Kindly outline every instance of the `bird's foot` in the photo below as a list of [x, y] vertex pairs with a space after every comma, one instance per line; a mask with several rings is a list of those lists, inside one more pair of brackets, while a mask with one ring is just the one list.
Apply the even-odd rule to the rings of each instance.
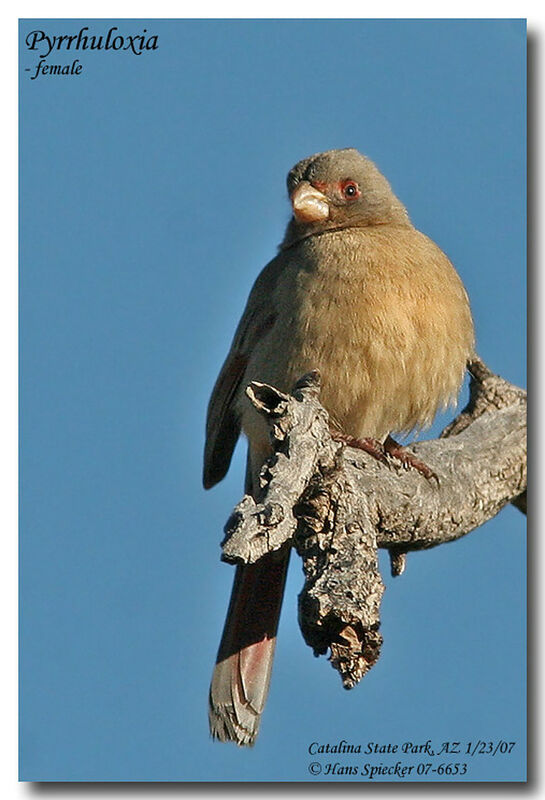
[[333, 440], [364, 451], [366, 452], [382, 463], [388, 465], [388, 460], [384, 446], [379, 440], [369, 437], [363, 438], [359, 438], [348, 435], [332, 429], [331, 434]]
[[439, 480], [436, 474], [426, 463], [421, 460], [406, 448], [398, 443], [389, 434], [384, 443], [384, 452], [391, 457], [399, 461], [406, 468], [412, 467], [422, 474], [427, 480], [434, 479], [439, 486]]

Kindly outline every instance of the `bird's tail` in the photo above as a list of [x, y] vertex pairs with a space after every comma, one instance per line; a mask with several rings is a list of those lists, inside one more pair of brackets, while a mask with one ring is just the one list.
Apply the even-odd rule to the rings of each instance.
[[276, 635], [281, 606], [290, 551], [285, 549], [266, 555], [253, 564], [237, 567], [228, 613], [211, 683], [209, 698], [209, 721], [212, 736], [222, 741], [231, 741], [241, 746], [252, 746], [259, 730], [260, 719], [267, 698], [276, 641]]

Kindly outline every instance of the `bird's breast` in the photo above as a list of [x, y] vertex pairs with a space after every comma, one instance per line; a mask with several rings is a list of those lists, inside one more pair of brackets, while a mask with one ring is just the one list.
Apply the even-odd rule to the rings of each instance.
[[[262, 380], [289, 392], [295, 380], [310, 369], [319, 368], [322, 378], [322, 401], [334, 425], [350, 435], [383, 437], [390, 432], [404, 432], [430, 423], [438, 408], [452, 399], [460, 386], [474, 335], [465, 291], [451, 263], [431, 241], [412, 229], [388, 231], [334, 232], [305, 241], [291, 253], [270, 300], [276, 311], [276, 322], [252, 352], [245, 380]], [[243, 428], [251, 428], [255, 422], [244, 413]]]

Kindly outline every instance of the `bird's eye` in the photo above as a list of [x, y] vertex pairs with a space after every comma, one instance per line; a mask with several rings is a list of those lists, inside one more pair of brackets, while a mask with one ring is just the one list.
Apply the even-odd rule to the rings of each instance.
[[355, 181], [347, 180], [349, 181], [344, 181], [341, 185], [341, 189], [342, 193], [345, 198], [350, 200], [358, 198], [360, 195], [360, 191], [358, 185]]

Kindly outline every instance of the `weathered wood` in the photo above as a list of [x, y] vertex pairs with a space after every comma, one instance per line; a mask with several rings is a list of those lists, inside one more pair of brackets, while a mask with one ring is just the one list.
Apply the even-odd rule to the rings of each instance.
[[496, 515], [509, 501], [525, 511], [526, 495], [526, 393], [494, 374], [476, 357], [468, 366], [471, 375], [470, 400], [459, 416], [444, 430], [439, 439], [415, 443], [410, 449], [438, 475], [440, 485], [390, 459], [386, 466], [363, 451], [332, 441], [327, 414], [319, 402], [319, 374], [315, 371], [300, 379], [289, 396], [265, 384], [253, 383], [246, 390], [252, 403], [268, 420], [275, 453], [262, 470], [259, 502], [247, 496], [237, 505], [226, 526], [222, 558], [233, 563], [250, 563], [289, 541], [302, 557], [306, 580], [299, 602], [300, 625], [305, 639], [317, 654], [331, 650], [331, 660], [350, 689], [378, 659], [382, 638], [379, 632], [379, 607], [384, 588], [378, 568], [377, 547], [389, 549], [393, 575], [402, 574], [407, 552], [431, 547], [462, 537]]

